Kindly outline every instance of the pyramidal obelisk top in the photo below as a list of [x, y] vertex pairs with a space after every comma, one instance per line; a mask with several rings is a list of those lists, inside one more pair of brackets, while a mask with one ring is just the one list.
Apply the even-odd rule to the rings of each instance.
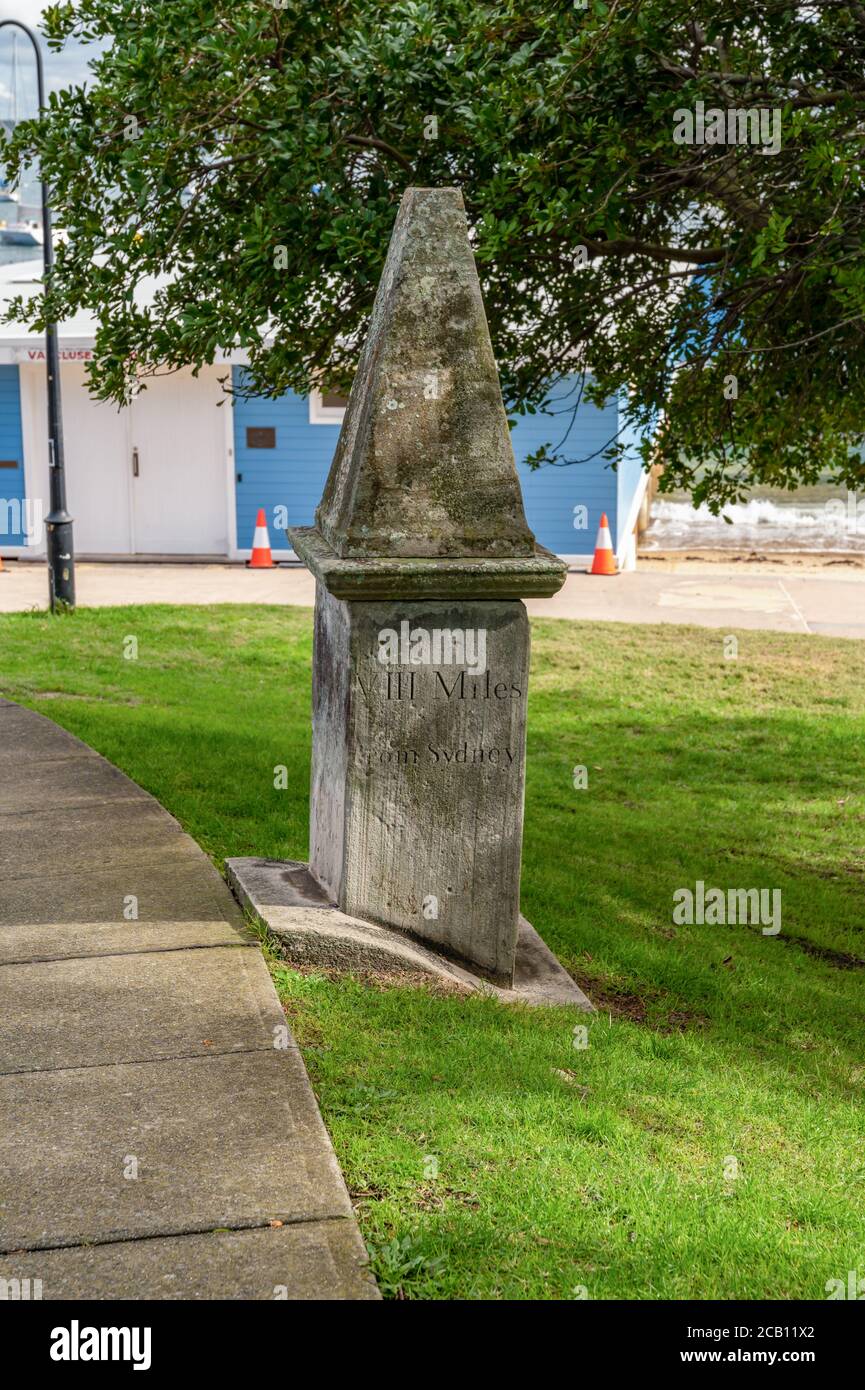
[[[555, 592], [564, 578], [564, 566], [537, 544], [528, 526], [460, 190], [409, 188], [403, 196], [334, 458], [313, 528], [295, 528], [288, 532], [295, 549], [333, 593], [361, 597], [364, 575], [382, 591], [384, 572], [401, 574], [428, 595], [447, 589], [447, 577], [470, 571], [490, 595]], [[417, 565], [424, 560], [438, 563], [434, 579], [432, 568]]]

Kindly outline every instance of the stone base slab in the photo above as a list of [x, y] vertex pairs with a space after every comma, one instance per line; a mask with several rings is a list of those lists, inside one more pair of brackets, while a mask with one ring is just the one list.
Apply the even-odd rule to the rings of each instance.
[[502, 988], [398, 931], [344, 914], [332, 903], [304, 863], [250, 857], [229, 859], [226, 864], [229, 882], [241, 905], [250, 911], [280, 942], [286, 959], [294, 965], [345, 971], [369, 971], [397, 976], [420, 974], [472, 991], [492, 995], [506, 1002], [577, 1007], [588, 1012], [595, 1009], [531, 925], [520, 916], [513, 989]]

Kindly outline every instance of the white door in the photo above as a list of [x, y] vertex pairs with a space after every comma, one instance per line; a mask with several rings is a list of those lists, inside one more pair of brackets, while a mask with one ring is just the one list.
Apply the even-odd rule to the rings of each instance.
[[[75, 551], [79, 555], [103, 555], [126, 554], [132, 552], [131, 500], [127, 412], [112, 404], [97, 402], [87, 392], [84, 362], [64, 362], [61, 367], [61, 391], [68, 508], [72, 516]], [[22, 422], [25, 450], [29, 465], [28, 495], [42, 499], [44, 511], [48, 510], [47, 398], [45, 368], [43, 362], [21, 364]]]
[[187, 554], [225, 556], [228, 552], [228, 523], [224, 411], [231, 407], [216, 408], [222, 394], [218, 381], [220, 368], [203, 369], [196, 379], [189, 369], [152, 379], [129, 407], [129, 467], [133, 504], [133, 551], [139, 554]]

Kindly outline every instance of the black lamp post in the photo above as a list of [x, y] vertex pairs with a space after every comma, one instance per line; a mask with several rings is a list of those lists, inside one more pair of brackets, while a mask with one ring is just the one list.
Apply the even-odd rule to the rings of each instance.
[[[49, 577], [49, 593], [51, 609], [75, 607], [75, 594], [73, 534], [72, 518], [67, 510], [62, 423], [58, 338], [56, 323], [48, 322], [45, 329], [47, 385], [50, 510], [45, 520]], [[40, 178], [43, 230], [44, 286], [49, 287], [54, 264], [52, 225], [47, 186], [40, 170]], [[24, 31], [31, 43], [36, 57], [38, 96], [40, 117], [45, 107], [45, 95], [43, 61], [37, 34], [25, 24], [16, 20], [1, 20], [0, 29], [11, 26]]]

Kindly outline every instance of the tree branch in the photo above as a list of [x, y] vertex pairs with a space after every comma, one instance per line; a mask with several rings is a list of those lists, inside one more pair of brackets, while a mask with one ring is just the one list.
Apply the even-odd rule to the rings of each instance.
[[385, 141], [378, 138], [368, 137], [357, 135], [344, 136], [346, 144], [366, 148], [371, 148], [381, 151], [397, 161], [406, 172], [413, 173], [413, 166], [405, 155]]
[[681, 261], [691, 264], [719, 263], [729, 254], [728, 248], [683, 248], [663, 246], [628, 237], [599, 242], [583, 237], [581, 241], [591, 255], [603, 256], [607, 255], [624, 256], [636, 254], [646, 255], [656, 260], [671, 261]]

